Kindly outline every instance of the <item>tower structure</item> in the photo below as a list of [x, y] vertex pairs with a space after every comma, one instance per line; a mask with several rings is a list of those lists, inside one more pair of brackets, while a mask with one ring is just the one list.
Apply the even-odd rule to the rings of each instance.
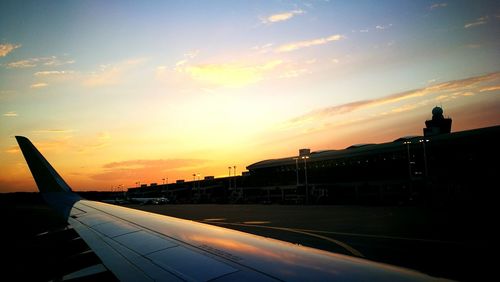
[[452, 119], [450, 118], [445, 118], [443, 115], [443, 108], [437, 106], [433, 108], [432, 113], [432, 119], [430, 120], [426, 120], [425, 122], [426, 128], [423, 129], [424, 136], [431, 136], [441, 134], [450, 133], [451, 131]]

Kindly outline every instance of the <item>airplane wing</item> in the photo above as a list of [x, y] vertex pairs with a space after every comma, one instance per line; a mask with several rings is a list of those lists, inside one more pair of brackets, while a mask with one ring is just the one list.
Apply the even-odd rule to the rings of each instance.
[[20, 136], [15, 136], [40, 191], [46, 202], [59, 212], [85, 241], [101, 260], [104, 266], [122, 281], [299, 281], [428, 281], [437, 279], [418, 272], [375, 262], [328, 252], [206, 224], [146, 212], [99, 202], [85, 200], [73, 192], [69, 186], [28, 139]]

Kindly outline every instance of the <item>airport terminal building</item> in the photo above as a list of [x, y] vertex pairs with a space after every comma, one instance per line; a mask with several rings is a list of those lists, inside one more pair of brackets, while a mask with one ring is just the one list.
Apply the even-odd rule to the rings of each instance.
[[[498, 159], [499, 155], [498, 142], [500, 135], [500, 126], [484, 128], [451, 133], [451, 118], [444, 118], [442, 109], [437, 107], [432, 110], [433, 118], [427, 121], [422, 136], [406, 136], [386, 143], [353, 145], [341, 150], [330, 150], [311, 152], [307, 149], [301, 149], [297, 155], [276, 159], [265, 160], [249, 165], [243, 176], [201, 180], [196, 183], [182, 182], [185, 197], [211, 202], [292, 203], [307, 203], [311, 204], [332, 203], [344, 204], [357, 203], [373, 203], [404, 204], [413, 202], [452, 203], [475, 200], [480, 201], [493, 187], [499, 170]], [[176, 189], [175, 184], [171, 184], [170, 190]]]

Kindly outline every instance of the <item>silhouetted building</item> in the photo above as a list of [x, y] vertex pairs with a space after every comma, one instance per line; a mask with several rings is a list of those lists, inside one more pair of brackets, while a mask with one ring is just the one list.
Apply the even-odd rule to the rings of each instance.
[[432, 119], [430, 120], [425, 120], [426, 128], [423, 129], [424, 135], [425, 136], [431, 136], [440, 134], [449, 133], [451, 132], [452, 119], [450, 118], [444, 118], [443, 113], [443, 109], [440, 107], [435, 106], [432, 111]]
[[374, 203], [378, 202], [391, 203], [414, 201], [429, 201], [433, 202], [462, 201], [484, 196], [495, 184], [500, 163], [496, 158], [500, 155], [497, 143], [500, 138], [500, 126], [429, 136], [414, 136], [402, 137], [390, 142], [378, 144], [365, 144], [353, 145], [343, 149], [311, 152], [306, 160], [296, 156], [261, 161], [248, 166], [250, 175], [245, 181], [246, 187], [258, 187], [266, 192], [261, 193], [261, 197], [268, 198], [272, 201], [287, 201], [287, 196], [292, 194], [305, 195], [306, 191], [305, 185], [307, 176], [310, 203]]
[[358, 144], [349, 146], [345, 149], [316, 151], [312, 152], [308, 149], [300, 149], [297, 155], [282, 158], [265, 160], [249, 165], [242, 176], [232, 176], [220, 178], [206, 177], [202, 180], [185, 181], [179, 180], [172, 184], [157, 185], [156, 189], [132, 188], [128, 190], [129, 194], [135, 194], [168, 197], [172, 202], [185, 203], [215, 202], [220, 203], [270, 203], [274, 202], [287, 203], [379, 203], [398, 204], [411, 202], [439, 204], [444, 203], [480, 203], [489, 196], [497, 185], [497, 176], [500, 169], [499, 154], [500, 125], [496, 126], [451, 133], [451, 119], [443, 117], [443, 111], [439, 106], [432, 110], [433, 118], [427, 121], [423, 136], [409, 136], [398, 138], [393, 141], [379, 144]]

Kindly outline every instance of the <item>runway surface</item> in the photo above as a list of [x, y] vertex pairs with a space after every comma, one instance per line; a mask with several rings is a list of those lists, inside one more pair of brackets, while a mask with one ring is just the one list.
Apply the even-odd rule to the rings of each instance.
[[[493, 253], [491, 245], [493, 231], [489, 231], [483, 221], [477, 218], [477, 213], [470, 213], [465, 210], [446, 210], [412, 207], [323, 206], [255, 205], [124, 205], [128, 207], [211, 224], [312, 247], [414, 269], [436, 276], [463, 281], [476, 281], [487, 280], [493, 271], [493, 260], [487, 257]], [[2, 203], [0, 213], [3, 224], [1, 242], [3, 260], [9, 276], [29, 278], [34, 281], [51, 275], [50, 269], [57, 268], [61, 260], [55, 255], [63, 250], [57, 250], [57, 243], [47, 247], [45, 241], [36, 240], [36, 234], [64, 227], [64, 222], [46, 205], [35, 201], [31, 203]]]
[[333, 206], [246, 205], [128, 205], [128, 207], [220, 226], [316, 248], [414, 269], [436, 276], [463, 281], [475, 281], [488, 277], [488, 266], [493, 264], [487, 256], [491, 250], [490, 242], [484, 234], [477, 234], [482, 222], [474, 214], [462, 210], [436, 209], [416, 207]]

